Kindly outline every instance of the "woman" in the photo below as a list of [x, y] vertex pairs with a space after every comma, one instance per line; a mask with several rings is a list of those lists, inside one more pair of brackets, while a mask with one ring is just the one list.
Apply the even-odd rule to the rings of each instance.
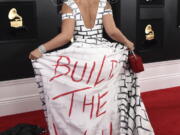
[[[134, 50], [134, 44], [126, 38], [116, 26], [114, 22], [111, 7], [107, 0], [69, 0], [64, 3], [62, 9], [62, 32], [51, 40], [38, 47], [30, 53], [29, 58], [32, 59], [33, 66], [36, 74], [36, 79], [41, 89], [41, 98], [44, 104], [50, 135], [154, 135], [154, 133], [150, 123], [142, 101], [140, 97], [140, 92], [138, 88], [136, 75], [129, 67], [127, 61], [128, 50]], [[74, 40], [68, 48], [48, 53], [44, 53], [46, 52], [64, 45], [72, 39], [73, 36]], [[111, 43], [102, 37], [102, 33], [103, 26], [110, 37], [118, 42]]]

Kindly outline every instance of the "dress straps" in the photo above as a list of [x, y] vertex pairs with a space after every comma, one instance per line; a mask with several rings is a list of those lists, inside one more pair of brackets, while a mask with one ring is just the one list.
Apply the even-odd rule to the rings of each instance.
[[74, 17], [73, 13], [63, 13], [62, 16], [62, 20], [69, 19], [74, 19]]
[[[75, 0], [68, 0], [64, 2], [64, 3], [72, 9], [72, 13], [63, 13], [62, 16], [62, 20], [69, 19], [75, 19], [75, 15], [77, 11], [77, 7], [78, 8], [75, 2], [73, 1]], [[104, 16], [105, 15], [112, 14], [112, 9], [105, 9], [107, 2], [107, 0], [99, 0], [100, 2], [100, 7], [97, 8], [102, 8], [102, 15]]]
[[104, 9], [103, 15], [112, 14], [112, 9]]
[[103, 0], [105, 1], [105, 4], [103, 14], [104, 15], [112, 14], [112, 9], [111, 8], [107, 8], [106, 10], [106, 6], [108, 1], [107, 0]]
[[74, 12], [74, 7], [75, 9], [74, 5], [73, 0], [68, 0], [63, 3], [66, 4], [70, 9], [71, 7], [72, 11], [71, 13], [63, 13], [62, 16], [62, 20], [69, 19], [75, 19]]

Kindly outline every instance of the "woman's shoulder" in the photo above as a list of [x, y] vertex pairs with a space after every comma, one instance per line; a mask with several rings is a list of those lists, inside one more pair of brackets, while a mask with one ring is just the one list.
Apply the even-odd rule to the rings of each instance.
[[65, 3], [62, 5], [62, 7], [60, 13], [65, 13], [72, 12], [72, 10], [70, 6]]
[[75, 4], [73, 0], [64, 0], [61, 10], [61, 12], [72, 12], [73, 10], [73, 8], [74, 10], [76, 6], [75, 5]]
[[74, 4], [74, 0], [64, 0], [64, 4], [68, 5], [70, 7]]

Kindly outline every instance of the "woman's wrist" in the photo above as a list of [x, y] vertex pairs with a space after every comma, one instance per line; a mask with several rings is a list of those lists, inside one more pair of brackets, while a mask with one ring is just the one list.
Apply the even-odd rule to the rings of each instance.
[[127, 39], [124, 41], [124, 45], [128, 47], [130, 50], [134, 50], [135, 48], [134, 43], [130, 41]]
[[38, 48], [38, 49], [42, 55], [43, 54], [47, 52], [47, 51], [44, 45], [42, 43]]
[[122, 43], [125, 45], [127, 45], [128, 41], [128, 39], [124, 38], [124, 41]]

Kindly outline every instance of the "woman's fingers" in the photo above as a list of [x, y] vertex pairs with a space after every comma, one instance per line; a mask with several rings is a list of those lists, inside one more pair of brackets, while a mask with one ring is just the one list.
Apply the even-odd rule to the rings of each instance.
[[135, 48], [134, 43], [128, 40], [125, 45], [127, 46], [129, 50], [134, 50]]
[[34, 57], [31, 53], [29, 56], [29, 59], [33, 60], [37, 58], [35, 57]]
[[129, 49], [130, 49], [132, 52], [135, 48], [134, 44], [132, 44]]
[[40, 50], [36, 49], [29, 54], [29, 59], [34, 60], [35, 59], [37, 59], [43, 56], [42, 55], [39, 51]]

